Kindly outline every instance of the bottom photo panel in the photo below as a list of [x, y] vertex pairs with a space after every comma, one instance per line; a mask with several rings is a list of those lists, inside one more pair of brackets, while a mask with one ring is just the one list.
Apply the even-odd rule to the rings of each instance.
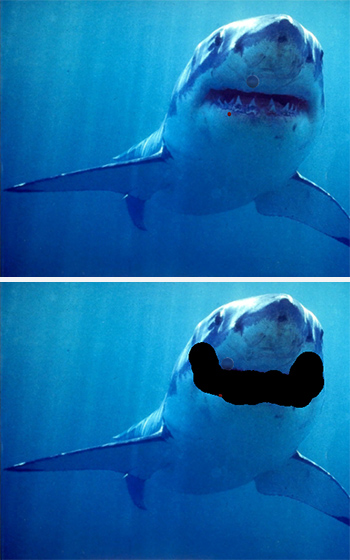
[[119, 282], [2, 282], [2, 316], [2, 558], [9, 559], [343, 559], [349, 558], [349, 422], [350, 418], [349, 311], [349, 282], [296, 282], [125, 281]]

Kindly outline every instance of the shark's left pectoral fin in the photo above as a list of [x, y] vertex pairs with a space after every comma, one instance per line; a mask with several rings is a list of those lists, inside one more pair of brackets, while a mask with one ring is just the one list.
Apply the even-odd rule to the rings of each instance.
[[297, 451], [287, 462], [285, 465], [278, 470], [266, 472], [255, 479], [255, 483], [258, 491], [263, 494], [289, 497], [304, 503], [348, 525], [349, 523], [350, 500], [349, 496], [342, 486], [325, 470], [303, 456]]
[[285, 188], [280, 191], [271, 191], [258, 196], [255, 200], [256, 207], [259, 213], [270, 216], [277, 216], [290, 218], [303, 223], [343, 243], [348, 246], [350, 245], [350, 219], [345, 211], [331, 195], [315, 184], [303, 177], [297, 172], [289, 181]]

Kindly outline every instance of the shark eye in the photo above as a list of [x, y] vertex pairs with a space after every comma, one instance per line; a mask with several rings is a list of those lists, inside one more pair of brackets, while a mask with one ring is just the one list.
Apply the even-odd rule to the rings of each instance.
[[321, 62], [323, 59], [324, 53], [325, 52], [321, 51], [320, 58]]
[[323, 339], [324, 331], [322, 330], [320, 334], [320, 339], [322, 342]]

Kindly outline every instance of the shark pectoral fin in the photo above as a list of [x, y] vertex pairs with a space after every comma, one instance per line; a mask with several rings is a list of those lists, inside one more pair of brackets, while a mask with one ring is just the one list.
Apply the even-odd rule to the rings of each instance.
[[91, 191], [109, 191], [124, 194], [129, 214], [134, 224], [140, 229], [145, 230], [144, 219], [144, 211], [145, 203], [157, 190], [156, 186], [159, 182], [156, 177], [161, 175], [162, 170], [158, 166], [165, 165], [155, 159], [150, 163], [146, 164], [147, 159], [136, 163], [114, 163], [97, 168], [79, 171], [17, 185], [4, 190], [12, 192], [22, 192], [29, 193], [42, 192]]
[[110, 470], [127, 474], [132, 474], [146, 480], [157, 470], [163, 467], [166, 463], [167, 451], [167, 438], [161, 431], [145, 437], [137, 437], [133, 439], [115, 442], [96, 447], [64, 453], [15, 465], [6, 469], [10, 471], [57, 471], [80, 470]]
[[5, 190], [11, 192], [23, 193], [34, 192], [58, 192], [81, 191], [111, 191], [126, 194], [131, 190], [130, 179], [130, 166], [124, 163], [113, 163], [99, 167], [75, 171], [16, 185]]
[[145, 481], [157, 471], [168, 466], [171, 458], [172, 448], [167, 442], [173, 438], [161, 418], [161, 408], [130, 429], [117, 436], [118, 441], [100, 446], [66, 453], [14, 465], [4, 470], [17, 472], [40, 471], [98, 470], [109, 470], [124, 473], [129, 493], [136, 506], [145, 510], [143, 499]]
[[141, 143], [115, 158], [115, 162], [100, 167], [76, 171], [21, 184], [5, 189], [7, 191], [20, 193], [27, 192], [54, 192], [77, 191], [111, 191], [125, 195], [128, 210], [133, 223], [140, 229], [145, 230], [144, 221], [144, 210], [145, 202], [156, 192], [164, 187], [164, 176], [167, 168], [166, 163], [172, 156], [162, 140], [162, 128]]
[[255, 479], [255, 483], [258, 491], [263, 494], [289, 497], [302, 502], [348, 525], [349, 525], [350, 498], [341, 485], [325, 470], [303, 456], [297, 451], [280, 470], [266, 472]]
[[261, 214], [271, 216], [277, 216], [290, 218], [303, 223], [341, 242], [350, 247], [350, 219], [345, 211], [331, 195], [315, 184], [304, 178], [297, 172], [289, 181], [285, 188], [280, 191], [271, 191], [258, 196], [255, 200], [257, 211]]

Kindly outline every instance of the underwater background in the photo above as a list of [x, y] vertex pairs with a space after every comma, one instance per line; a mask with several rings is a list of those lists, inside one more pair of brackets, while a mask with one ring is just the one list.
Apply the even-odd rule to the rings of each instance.
[[[2, 3], [2, 187], [79, 169], [103, 165], [156, 130], [164, 118], [175, 82], [200, 42], [218, 27], [236, 20], [272, 13], [288, 13], [317, 36], [323, 47], [326, 106], [325, 126], [310, 155], [298, 170], [331, 194], [349, 212], [349, 1], [343, 1], [99, 1], [6, 1]], [[349, 272], [349, 251], [345, 246], [303, 225], [284, 218], [271, 218], [257, 214], [253, 204], [220, 214], [205, 216], [184, 216], [159, 208], [152, 202], [147, 204], [146, 217], [147, 232], [138, 230], [131, 222], [121, 195], [108, 192], [4, 194], [2, 201], [2, 275], [7, 276], [285, 276], [347, 276]]]
[[[300, 452], [326, 469], [349, 491], [349, 284], [344, 282], [236, 282], [103, 283], [10, 282], [2, 284], [2, 466], [109, 442], [111, 438], [158, 408], [167, 390], [174, 363], [199, 322], [220, 305], [242, 298], [268, 293], [289, 293], [317, 316], [324, 330], [325, 405], [309, 436], [299, 447]], [[2, 559], [145, 559], [347, 559], [349, 555], [349, 530], [343, 523], [294, 500], [257, 494], [254, 482], [231, 491], [203, 496], [182, 495], [147, 482], [145, 498], [147, 511], [139, 510], [131, 501], [121, 474], [96, 472], [2, 473]]]

